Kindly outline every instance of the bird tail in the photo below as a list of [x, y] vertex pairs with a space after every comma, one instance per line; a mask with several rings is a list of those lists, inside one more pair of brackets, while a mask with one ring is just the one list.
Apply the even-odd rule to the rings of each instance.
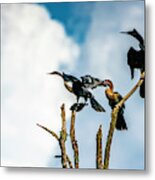
[[134, 77], [134, 68], [132, 67], [130, 67], [131, 73], [131, 79], [135, 78]]
[[94, 97], [91, 97], [90, 100], [91, 105], [93, 109], [94, 109], [98, 112], [105, 112], [105, 109], [96, 101]]
[[144, 98], [145, 98], [145, 80], [144, 80], [141, 86], [140, 85], [140, 89], [139, 92], [141, 97]]
[[118, 114], [118, 116], [116, 124], [116, 129], [119, 130], [127, 130], [128, 129], [124, 118], [123, 111], [120, 111]]

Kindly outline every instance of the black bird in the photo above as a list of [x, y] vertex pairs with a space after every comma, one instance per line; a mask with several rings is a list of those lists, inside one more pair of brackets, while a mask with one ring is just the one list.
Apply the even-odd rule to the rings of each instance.
[[[109, 101], [109, 104], [111, 108], [112, 110], [116, 105], [117, 104], [122, 100], [122, 96], [117, 92], [114, 92], [114, 87], [112, 81], [108, 80], [104, 80], [102, 83], [103, 86], [108, 87], [105, 91], [106, 96]], [[125, 105], [124, 105], [119, 109], [116, 125], [116, 129], [119, 130], [126, 130], [128, 129], [124, 118], [124, 113]]]
[[[98, 103], [92, 94], [84, 85], [84, 83], [77, 78], [71, 75], [65, 74], [66, 73], [61, 73], [57, 71], [52, 72], [47, 74], [53, 75], [57, 75], [61, 77], [63, 79], [64, 83], [65, 86], [68, 91], [74, 94], [77, 98], [77, 103], [74, 103], [71, 107], [70, 109], [73, 111], [73, 110], [78, 111], [82, 110], [87, 104], [88, 99], [89, 99], [92, 107], [94, 109], [98, 112], [105, 112], [104, 108]], [[79, 99], [82, 98], [84, 99], [84, 103], [79, 103]], [[71, 83], [71, 87], [69, 84], [67, 83]]]
[[[131, 79], [135, 78], [134, 77], [134, 69], [138, 69], [142, 72], [141, 73], [145, 71], [145, 48], [144, 41], [142, 37], [136, 29], [131, 30], [133, 31], [122, 32], [120, 33], [124, 33], [130, 35], [136, 39], [138, 40], [139, 44], [139, 46], [140, 50], [136, 50], [132, 47], [131, 46], [127, 54], [127, 62], [130, 68], [131, 72]], [[141, 97], [144, 98], [145, 96], [145, 79], [142, 85], [141, 84], [140, 90], [139, 92]]]
[[145, 78], [141, 86], [140, 87], [140, 91], [139, 92], [141, 97], [144, 98], [145, 98]]

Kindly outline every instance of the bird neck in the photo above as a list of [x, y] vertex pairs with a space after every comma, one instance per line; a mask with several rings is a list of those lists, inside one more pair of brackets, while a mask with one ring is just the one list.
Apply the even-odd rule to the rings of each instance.
[[64, 81], [64, 85], [69, 92], [73, 93], [73, 91], [72, 87], [68, 85], [66, 81]]
[[135, 37], [137, 39], [141, 45], [144, 45], [143, 39], [141, 35], [138, 33], [137, 33]]
[[108, 87], [105, 91], [105, 93], [108, 99], [112, 100], [115, 98], [114, 95], [115, 97], [114, 93], [115, 95], [114, 91], [114, 87], [112, 82], [111, 81], [107, 81], [107, 85]]
[[105, 93], [108, 99], [113, 99], [114, 94], [113, 89], [109, 87], [109, 89], [108, 87], [105, 91]]
[[110, 81], [109, 80], [107, 84], [108, 86], [107, 90], [111, 91], [112, 93], [114, 89], [113, 83]]
[[63, 78], [62, 74], [60, 72], [56, 71], [55, 72], [54, 74], [60, 76], [62, 78]]

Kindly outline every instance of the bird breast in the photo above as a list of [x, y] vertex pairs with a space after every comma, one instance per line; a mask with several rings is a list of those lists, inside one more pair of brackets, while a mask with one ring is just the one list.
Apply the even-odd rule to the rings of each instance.
[[110, 89], [106, 89], [108, 90], [105, 90], [105, 93], [108, 99], [112, 101], [119, 101], [119, 97], [118, 99], [119, 94], [114, 92]]
[[73, 93], [72, 84], [71, 86], [68, 82], [64, 82], [64, 85], [69, 92]]
[[114, 98], [114, 94], [111, 89], [107, 89], [106, 88], [105, 93], [108, 99], [113, 100]]

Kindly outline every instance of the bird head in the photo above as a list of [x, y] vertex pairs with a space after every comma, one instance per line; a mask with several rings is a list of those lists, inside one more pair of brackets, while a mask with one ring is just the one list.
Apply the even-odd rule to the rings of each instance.
[[131, 31], [123, 31], [119, 32], [122, 33], [130, 35], [134, 37], [138, 36], [136, 35], [139, 34], [135, 28]]
[[62, 74], [61, 73], [57, 71], [54, 71], [46, 74], [51, 75], [58, 75], [62, 77]]
[[107, 79], [103, 81], [102, 80], [102, 84], [104, 87], [108, 87], [112, 89], [113, 89], [113, 84], [111, 80]]
[[48, 75], [52, 75], [60, 73], [58, 71], [55, 71], [47, 73]]

